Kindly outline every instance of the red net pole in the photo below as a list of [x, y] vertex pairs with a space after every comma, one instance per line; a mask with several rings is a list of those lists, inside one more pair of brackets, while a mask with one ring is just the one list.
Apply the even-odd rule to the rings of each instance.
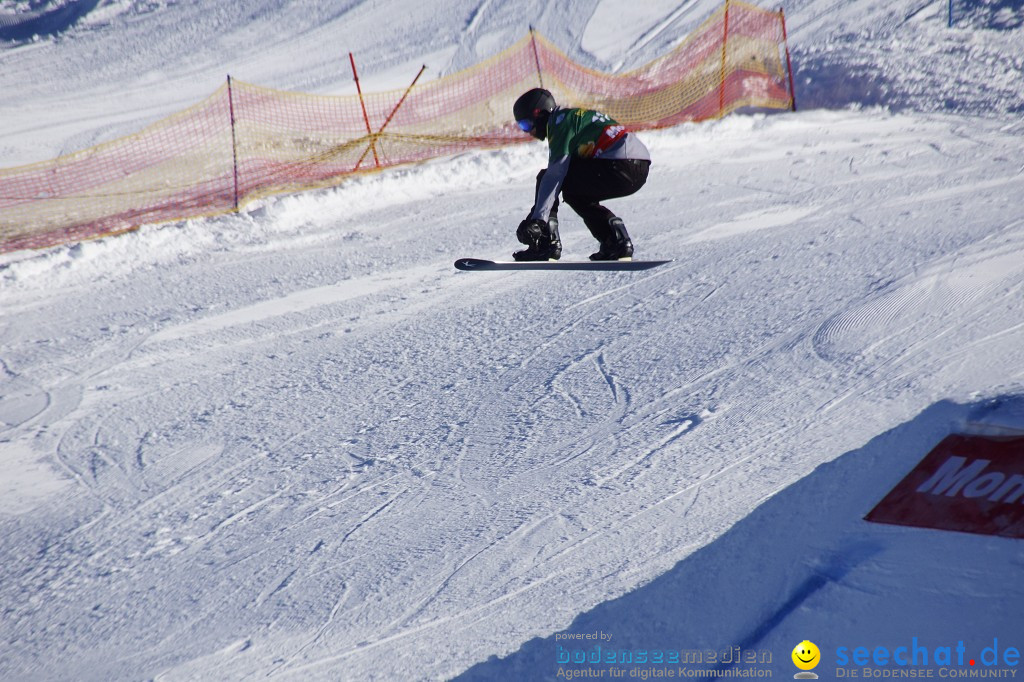
[[785, 51], [791, 102], [791, 110], [795, 112], [797, 109], [795, 94], [794, 81], [787, 34], [783, 8], [780, 7], [779, 12], [782, 30], [783, 42]]
[[[377, 131], [377, 135], [380, 135], [390, 122], [407, 97], [426, 68], [426, 65], [422, 65], [420, 70], [390, 113], [379, 130]], [[370, 149], [366, 149], [354, 168], [358, 169]]]
[[385, 129], [404, 102], [426, 68], [426, 65], [422, 65], [419, 71], [398, 102], [389, 114], [386, 120], [378, 131], [378, 135]]
[[532, 25], [529, 28], [531, 37], [531, 41], [535, 64], [538, 76], [539, 83], [541, 88], [544, 88], [542, 72], [536, 40], [535, 30]]
[[349, 54], [351, 66], [362, 110], [362, 112], [368, 135], [370, 136], [370, 144], [373, 150], [376, 167], [380, 168], [380, 163], [376, 148], [376, 142], [369, 122], [366, 108], [359, 81], [353, 54], [350, 52]]
[[722, 51], [720, 81], [719, 106], [719, 117], [723, 117], [725, 105], [725, 90], [726, 74], [727, 50], [729, 27], [729, 0], [725, 0], [724, 17], [724, 26], [722, 44]]
[[239, 206], [239, 193], [238, 172], [237, 149], [236, 124], [232, 85], [232, 80], [229, 74], [227, 78], [230, 122], [232, 134], [233, 174], [234, 179], [233, 198], [234, 209], [237, 213]]

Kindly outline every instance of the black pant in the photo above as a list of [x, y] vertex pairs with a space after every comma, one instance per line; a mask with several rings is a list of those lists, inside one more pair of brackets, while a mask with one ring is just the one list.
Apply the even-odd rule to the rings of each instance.
[[[628, 196], [639, 190], [645, 183], [648, 176], [650, 160], [598, 159], [584, 159], [573, 157], [561, 190], [562, 198], [583, 220], [594, 237], [603, 243], [608, 233], [608, 223], [616, 215], [599, 203], [604, 200]], [[559, 203], [557, 196], [550, 215], [557, 216]], [[542, 170], [537, 177], [537, 190], [546, 170]]]

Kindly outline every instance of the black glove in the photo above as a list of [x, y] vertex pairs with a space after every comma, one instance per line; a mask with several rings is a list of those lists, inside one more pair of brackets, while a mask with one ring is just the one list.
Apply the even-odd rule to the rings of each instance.
[[547, 231], [547, 224], [543, 221], [536, 219], [526, 219], [520, 223], [516, 234], [519, 241], [524, 244], [530, 246], [534, 246], [538, 245], [542, 237]]

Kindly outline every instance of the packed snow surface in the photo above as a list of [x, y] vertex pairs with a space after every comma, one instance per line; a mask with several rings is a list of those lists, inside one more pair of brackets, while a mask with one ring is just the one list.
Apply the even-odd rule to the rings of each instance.
[[[602, 633], [613, 648], [771, 651], [766, 669], [785, 679], [795, 672], [788, 653], [803, 639], [815, 640], [831, 665], [837, 646], [964, 646], [973, 657], [990, 645], [1024, 648], [1020, 540], [867, 524], [861, 517], [943, 436], [1014, 402], [1024, 383], [1024, 124], [1020, 123], [1022, 43], [1013, 3], [998, 4], [999, 18], [948, 28], [943, 3], [802, 1], [786, 8], [814, 105], [862, 103], [870, 106], [731, 118], [643, 134], [654, 159], [650, 182], [639, 194], [609, 203], [625, 220], [641, 257], [675, 259], [646, 273], [457, 273], [456, 257], [508, 258], [546, 152], [540, 144], [466, 154], [344, 182], [336, 188], [266, 200], [237, 215], [145, 227], [129, 235], [1, 257], [0, 294], [0, 679], [558, 679], [560, 633]], [[519, 2], [181, 3], [106, 1], [51, 34], [7, 43], [0, 53], [0, 153], [9, 165], [43, 159], [133, 130], [209, 93], [226, 71], [251, 82], [310, 91], [347, 91], [339, 54], [361, 54], [361, 78], [400, 81], [430, 58], [439, 73], [471, 64], [521, 36], [528, 22], [594, 68], [628, 68], [664, 52], [717, 6], [713, 3]], [[586, 258], [596, 243], [567, 207], [561, 214], [564, 258]], [[936, 82], [956, 83], [949, 106], [917, 89]], [[10, 17], [39, 11], [37, 5], [9, 0], [0, 6]], [[962, 45], [992, 60], [959, 70]]]

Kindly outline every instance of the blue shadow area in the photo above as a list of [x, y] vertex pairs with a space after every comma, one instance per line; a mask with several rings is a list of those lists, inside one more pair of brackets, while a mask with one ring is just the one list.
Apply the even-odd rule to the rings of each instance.
[[[790, 656], [793, 643], [779, 651], [778, 638], [789, 641], [792, 621], [783, 633], [773, 632], [787, 619], [800, 621], [801, 608], [822, 589], [843, 582], [849, 573], [873, 566], [879, 554], [901, 545], [900, 530], [863, 521], [863, 516], [941, 440], [1008, 403], [1020, 408], [1024, 401], [1012, 397], [963, 405], [946, 401], [936, 403], [910, 421], [874, 438], [864, 446], [818, 467], [802, 479], [772, 497], [714, 541], [677, 563], [670, 571], [636, 590], [579, 615], [566, 629], [548, 637], [528, 640], [519, 650], [503, 658], [491, 657], [454, 678], [461, 682], [503, 680], [628, 679], [658, 679], [657, 670], [686, 667], [700, 679], [731, 678], [741, 667], [790, 680], [796, 671]], [[901, 615], [898, 627], [912, 630], [944, 617], [948, 604]], [[943, 546], [927, 550], [940, 554], [960, 542], [965, 535], [915, 529]], [[836, 622], [832, 632], [814, 631], [824, 643], [848, 636], [850, 623]], [[990, 542], [988, 537], [973, 536], [976, 542]], [[933, 561], [935, 557], [921, 556], [920, 561]]]
[[954, 0], [951, 4], [951, 20], [954, 27], [965, 28], [979, 28], [991, 30], [1012, 30], [1024, 25], [1024, 0]]
[[75, 24], [81, 18], [96, 8], [100, 0], [80, 0], [55, 8], [17, 14], [0, 13], [0, 41], [19, 41], [30, 40], [36, 36], [51, 36], [63, 32]]

